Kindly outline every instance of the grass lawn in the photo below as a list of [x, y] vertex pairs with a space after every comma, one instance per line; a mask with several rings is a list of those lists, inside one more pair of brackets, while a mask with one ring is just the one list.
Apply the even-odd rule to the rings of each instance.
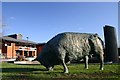
[[60, 65], [58, 65], [54, 67], [54, 71], [46, 71], [46, 68], [44, 66], [40, 65], [18, 65], [16, 64], [3, 62], [2, 65], [2, 80], [11, 80], [9, 79], [14, 80], [12, 79], [17, 80], [23, 80], [30, 79], [34, 80], [34, 79], [36, 80], [41, 79], [39, 80], [43, 79], [45, 80], [49, 79], [53, 80], [52, 78], [54, 78], [54, 80], [68, 79], [69, 80], [75, 79], [79, 79], [81, 78], [83, 80], [91, 80], [91, 79], [93, 80], [97, 78], [97, 79], [101, 79], [108, 80], [108, 79], [115, 80], [119, 80], [120, 76], [120, 69], [119, 71], [120, 65], [118, 64], [107, 64], [104, 66], [104, 70], [103, 71], [99, 70], [99, 64], [89, 64], [89, 68], [88, 70], [84, 69], [84, 64], [72, 64], [68, 65], [69, 71], [69, 73], [67, 74], [63, 73], [63, 67]]

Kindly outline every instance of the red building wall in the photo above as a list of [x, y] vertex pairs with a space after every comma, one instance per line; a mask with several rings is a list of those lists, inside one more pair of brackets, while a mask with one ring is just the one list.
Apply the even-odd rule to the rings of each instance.
[[3, 46], [6, 44], [2, 44], [2, 51], [1, 51], [3, 55], [3, 57], [4, 55], [6, 59], [7, 51], [7, 46]]
[[4, 46], [3, 44], [2, 51], [3, 55], [7, 57], [5, 58], [16, 58], [15, 45], [15, 43], [11, 43], [11, 45]]
[[45, 44], [41, 44], [37, 45], [37, 57], [39, 55], [43, 48]]
[[12, 51], [12, 58], [16, 58], [16, 54], [15, 47], [15, 43], [11, 43]]
[[12, 46], [7, 46], [7, 56], [5, 57], [9, 58], [12, 58]]

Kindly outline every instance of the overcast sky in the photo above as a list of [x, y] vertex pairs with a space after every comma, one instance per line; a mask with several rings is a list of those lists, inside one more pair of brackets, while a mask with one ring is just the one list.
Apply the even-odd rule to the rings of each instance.
[[118, 32], [118, 3], [116, 2], [45, 2], [47, 3], [41, 2], [3, 2], [2, 6], [3, 18], [3, 22], [6, 26], [4, 30], [4, 35], [18, 33], [22, 34], [24, 39], [26, 39], [26, 37], [29, 37], [29, 40], [41, 43], [44, 42], [46, 42], [54, 36], [59, 33], [64, 32], [71, 32], [90, 33], [98, 33], [103, 40], [104, 40], [103, 27], [105, 25], [111, 25], [115, 27], [117, 32]]

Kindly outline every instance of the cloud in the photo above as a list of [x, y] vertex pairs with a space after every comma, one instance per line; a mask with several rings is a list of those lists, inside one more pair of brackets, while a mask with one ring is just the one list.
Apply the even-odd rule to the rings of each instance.
[[83, 30], [83, 28], [82, 27], [78, 27], [78, 30]]
[[13, 17], [10, 17], [11, 20], [15, 20], [16, 18], [12, 16]]

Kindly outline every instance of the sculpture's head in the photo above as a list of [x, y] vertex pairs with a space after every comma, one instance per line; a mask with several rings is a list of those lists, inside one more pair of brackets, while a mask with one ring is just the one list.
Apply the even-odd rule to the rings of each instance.
[[46, 54], [48, 53], [45, 53], [41, 52], [40, 55], [39, 54], [36, 60], [40, 62], [41, 64], [42, 65], [46, 67], [48, 70], [50, 66], [51, 67], [48, 55]]

